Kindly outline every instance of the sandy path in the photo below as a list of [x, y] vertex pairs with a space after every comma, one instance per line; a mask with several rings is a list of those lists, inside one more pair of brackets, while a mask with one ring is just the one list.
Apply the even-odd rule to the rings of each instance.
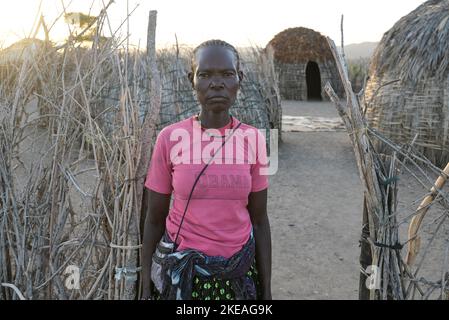
[[282, 101], [283, 115], [296, 116], [312, 116], [327, 117], [331, 118], [335, 117], [339, 117], [335, 108], [333, 104], [329, 102], [319, 102], [297, 101]]
[[[363, 195], [352, 148], [346, 132], [283, 132], [283, 142], [279, 148], [279, 169], [276, 175], [270, 177], [269, 202], [269, 212], [272, 231], [273, 253], [273, 299], [358, 299], [358, 259], [359, 251], [358, 244], [360, 233]], [[284, 104], [284, 115], [336, 117], [336, 111], [330, 103], [302, 103], [289, 101]]]

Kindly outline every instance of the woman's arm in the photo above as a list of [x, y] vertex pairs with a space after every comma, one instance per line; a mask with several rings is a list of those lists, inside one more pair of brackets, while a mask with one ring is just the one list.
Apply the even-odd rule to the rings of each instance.
[[171, 194], [163, 194], [144, 188], [143, 199], [142, 212], [146, 214], [144, 226], [142, 246], [141, 268], [142, 281], [143, 285], [142, 290], [142, 299], [148, 299], [151, 295], [153, 287], [151, 280], [151, 270], [152, 256], [155, 250], [157, 244], [165, 232], [165, 220], [168, 214], [169, 210]]
[[250, 193], [247, 207], [250, 214], [253, 227], [256, 247], [256, 261], [259, 278], [261, 294], [260, 297], [265, 300], [272, 300], [271, 289], [271, 239], [270, 226], [267, 211], [267, 189], [262, 190], [262, 191]]

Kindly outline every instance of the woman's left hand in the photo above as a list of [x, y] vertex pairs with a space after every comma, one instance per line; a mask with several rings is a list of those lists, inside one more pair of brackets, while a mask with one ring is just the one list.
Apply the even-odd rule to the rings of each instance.
[[271, 292], [266, 292], [268, 293], [263, 293], [261, 297], [262, 300], [272, 300], [272, 296]]

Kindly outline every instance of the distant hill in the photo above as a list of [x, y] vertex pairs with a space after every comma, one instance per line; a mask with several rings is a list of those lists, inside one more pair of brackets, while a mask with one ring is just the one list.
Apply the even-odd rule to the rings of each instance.
[[[366, 59], [370, 59], [372, 56], [379, 42], [364, 42], [360, 43], [345, 45], [345, 50], [346, 58], [349, 59], [357, 59], [361, 58]], [[251, 47], [238, 47], [238, 50], [243, 52], [244, 51], [252, 52], [253, 48]], [[340, 49], [340, 46], [338, 46], [338, 49]]]
[[374, 52], [374, 51], [378, 44], [378, 42], [364, 42], [362, 43], [345, 45], [345, 54], [347, 59], [369, 58], [371, 58], [371, 57]]

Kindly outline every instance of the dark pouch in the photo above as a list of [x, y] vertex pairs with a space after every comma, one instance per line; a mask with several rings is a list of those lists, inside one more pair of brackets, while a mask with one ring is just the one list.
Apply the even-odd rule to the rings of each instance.
[[151, 272], [151, 278], [156, 288], [161, 294], [163, 285], [164, 278], [164, 274], [162, 272], [162, 261], [166, 256], [174, 251], [174, 243], [169, 242], [165, 242], [163, 237], [157, 245], [152, 257]]

